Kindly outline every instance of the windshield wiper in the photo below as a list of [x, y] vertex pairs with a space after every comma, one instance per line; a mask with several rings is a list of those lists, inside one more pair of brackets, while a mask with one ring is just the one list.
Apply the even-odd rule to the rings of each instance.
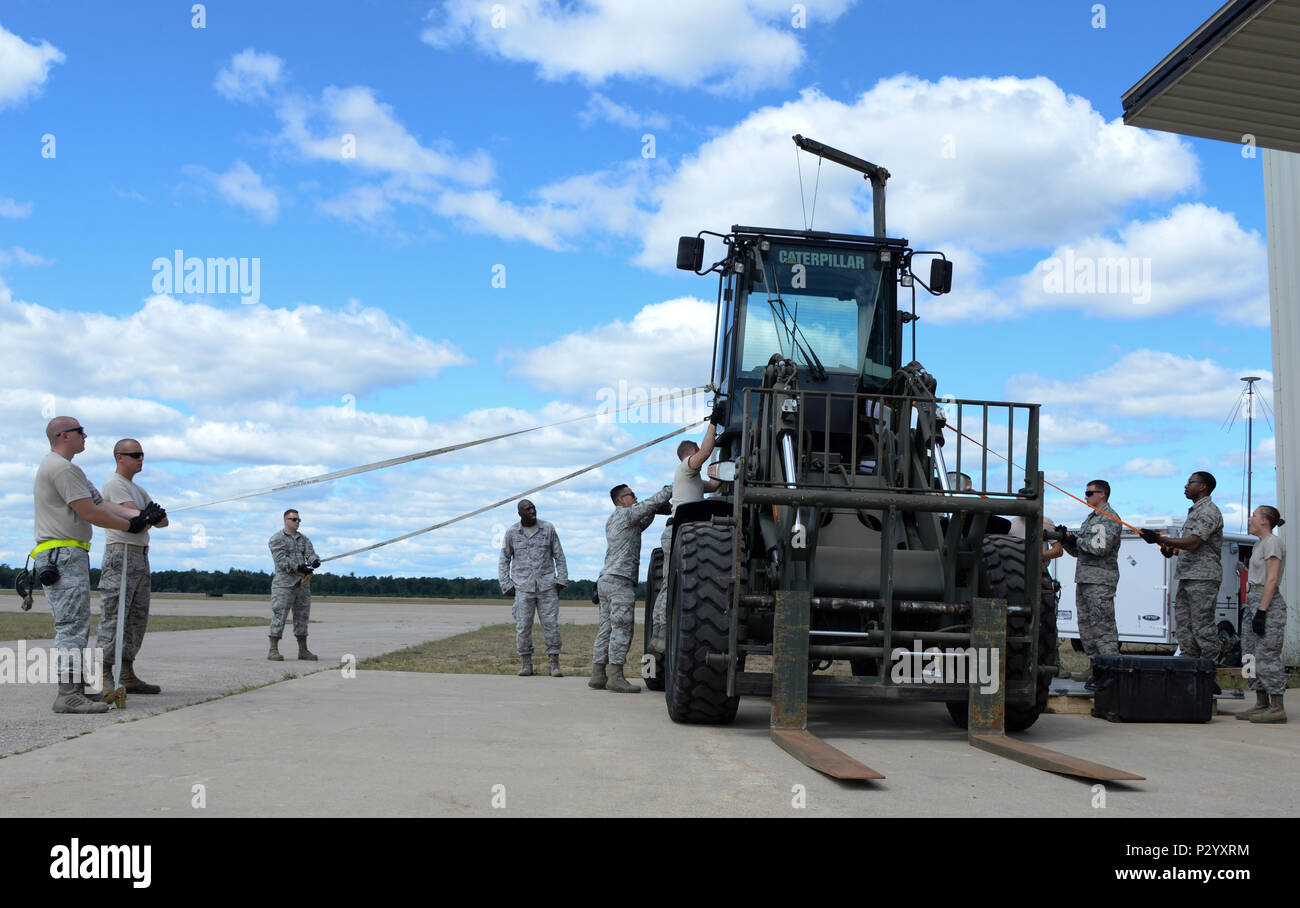
[[[757, 249], [765, 288], [770, 308], [781, 321], [787, 332], [793, 347], [798, 349], [807, 359], [806, 364], [817, 381], [825, 381], [827, 377], [826, 370], [814, 351], [806, 335], [797, 325], [797, 312], [791, 313], [780, 294], [779, 282], [774, 268], [771, 279], [776, 285], [776, 293], [774, 297], [767, 279], [767, 264], [761, 249]], [[791, 318], [787, 322], [787, 314]]]

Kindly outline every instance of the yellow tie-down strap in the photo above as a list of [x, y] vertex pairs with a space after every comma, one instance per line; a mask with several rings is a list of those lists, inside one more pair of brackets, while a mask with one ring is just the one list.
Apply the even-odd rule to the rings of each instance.
[[29, 557], [34, 557], [40, 552], [55, 548], [64, 547], [78, 547], [90, 552], [91, 547], [91, 543], [86, 541], [67, 539], [56, 539], [44, 541], [40, 543], [29, 553]]

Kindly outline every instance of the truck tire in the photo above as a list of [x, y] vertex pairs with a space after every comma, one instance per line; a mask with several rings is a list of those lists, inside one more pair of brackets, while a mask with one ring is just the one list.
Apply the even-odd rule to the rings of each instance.
[[644, 653], [648, 658], [642, 660], [642, 679], [648, 689], [655, 691], [663, 691], [665, 686], [664, 679], [665, 666], [663, 656], [650, 651], [650, 642], [652, 633], [654, 602], [657, 595], [663, 568], [663, 548], [655, 548], [652, 553], [646, 580], [646, 597], [643, 622], [643, 633]]
[[726, 696], [726, 669], [709, 665], [705, 658], [712, 653], [726, 653], [728, 648], [728, 588], [733, 550], [732, 530], [693, 522], [678, 528], [670, 560], [666, 669], [664, 674], [667, 710], [672, 721], [694, 724], [727, 724], [734, 720], [740, 698]]
[[[1058, 660], [1058, 640], [1056, 622], [1056, 593], [1049, 573], [1044, 566], [1040, 583], [1042, 605], [1038, 644], [1038, 668], [1050, 668], [1051, 672], [1037, 670], [1034, 675], [1036, 683], [1034, 703], [1025, 705], [1005, 704], [1005, 729], [1010, 732], [1019, 732], [1031, 727], [1045, 708]], [[1024, 540], [1010, 535], [986, 535], [982, 542], [980, 596], [1006, 599], [1009, 605], [1025, 605], [1025, 560]], [[1026, 644], [1008, 646], [1006, 657], [1006, 677], [1019, 678], [1026, 674], [1030, 648]], [[968, 701], [947, 702], [950, 716], [959, 727], [966, 728], [968, 721]], [[1008, 617], [1007, 636], [1022, 636], [1029, 630], [1030, 618], [1022, 616]]]

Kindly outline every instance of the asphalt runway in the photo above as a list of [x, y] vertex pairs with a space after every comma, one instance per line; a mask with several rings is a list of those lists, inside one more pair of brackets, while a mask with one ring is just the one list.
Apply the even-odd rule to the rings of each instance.
[[[359, 658], [509, 618], [509, 605], [314, 604], [311, 646], [323, 658], [304, 676], [223, 698], [224, 691], [305, 671], [301, 662], [267, 663], [261, 628], [159, 633], [148, 641], [150, 677], [167, 689], [160, 697], [131, 697], [125, 711], [81, 718], [52, 714], [48, 689], [7, 684], [2, 696], [6, 753], [12, 728], [40, 743], [0, 763], [0, 815], [9, 816], [935, 816], [1191, 817], [1295, 816], [1300, 808], [1300, 725], [1262, 727], [1231, 718], [1247, 701], [1219, 704], [1225, 711], [1207, 725], [1121, 725], [1084, 716], [1044, 715], [1022, 740], [1142, 774], [1148, 781], [1105, 785], [1036, 770], [970, 747], [939, 704], [814, 702], [809, 729], [887, 776], [877, 783], [840, 783], [806, 768], [768, 740], [768, 701], [744, 700], [735, 726], [720, 728], [679, 726], [669, 721], [660, 694], [617, 695], [589, 690], [582, 678], [445, 675], [363, 671], [350, 678], [336, 666], [344, 651]], [[262, 603], [158, 600], [157, 611], [256, 615]], [[564, 608], [565, 621], [591, 622], [592, 608]], [[1268, 767], [1269, 785], [1261, 787], [1248, 766]]]

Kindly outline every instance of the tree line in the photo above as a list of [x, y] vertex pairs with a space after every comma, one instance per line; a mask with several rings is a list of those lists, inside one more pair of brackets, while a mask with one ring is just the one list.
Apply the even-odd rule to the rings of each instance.
[[[502, 598], [497, 579], [426, 577], [365, 576], [318, 573], [311, 580], [312, 594], [321, 596], [467, 599], [472, 598]], [[157, 570], [151, 572], [152, 593], [190, 593], [215, 595], [238, 594], [269, 595], [272, 574], [264, 571], [239, 570], [232, 567], [229, 571]], [[590, 600], [596, 585], [593, 580], [575, 580], [559, 593], [561, 600]], [[19, 570], [0, 563], [0, 588], [12, 589]], [[90, 574], [92, 591], [98, 585], [100, 570], [92, 567]], [[638, 587], [638, 595], [644, 598], [645, 588], [642, 582]]]

